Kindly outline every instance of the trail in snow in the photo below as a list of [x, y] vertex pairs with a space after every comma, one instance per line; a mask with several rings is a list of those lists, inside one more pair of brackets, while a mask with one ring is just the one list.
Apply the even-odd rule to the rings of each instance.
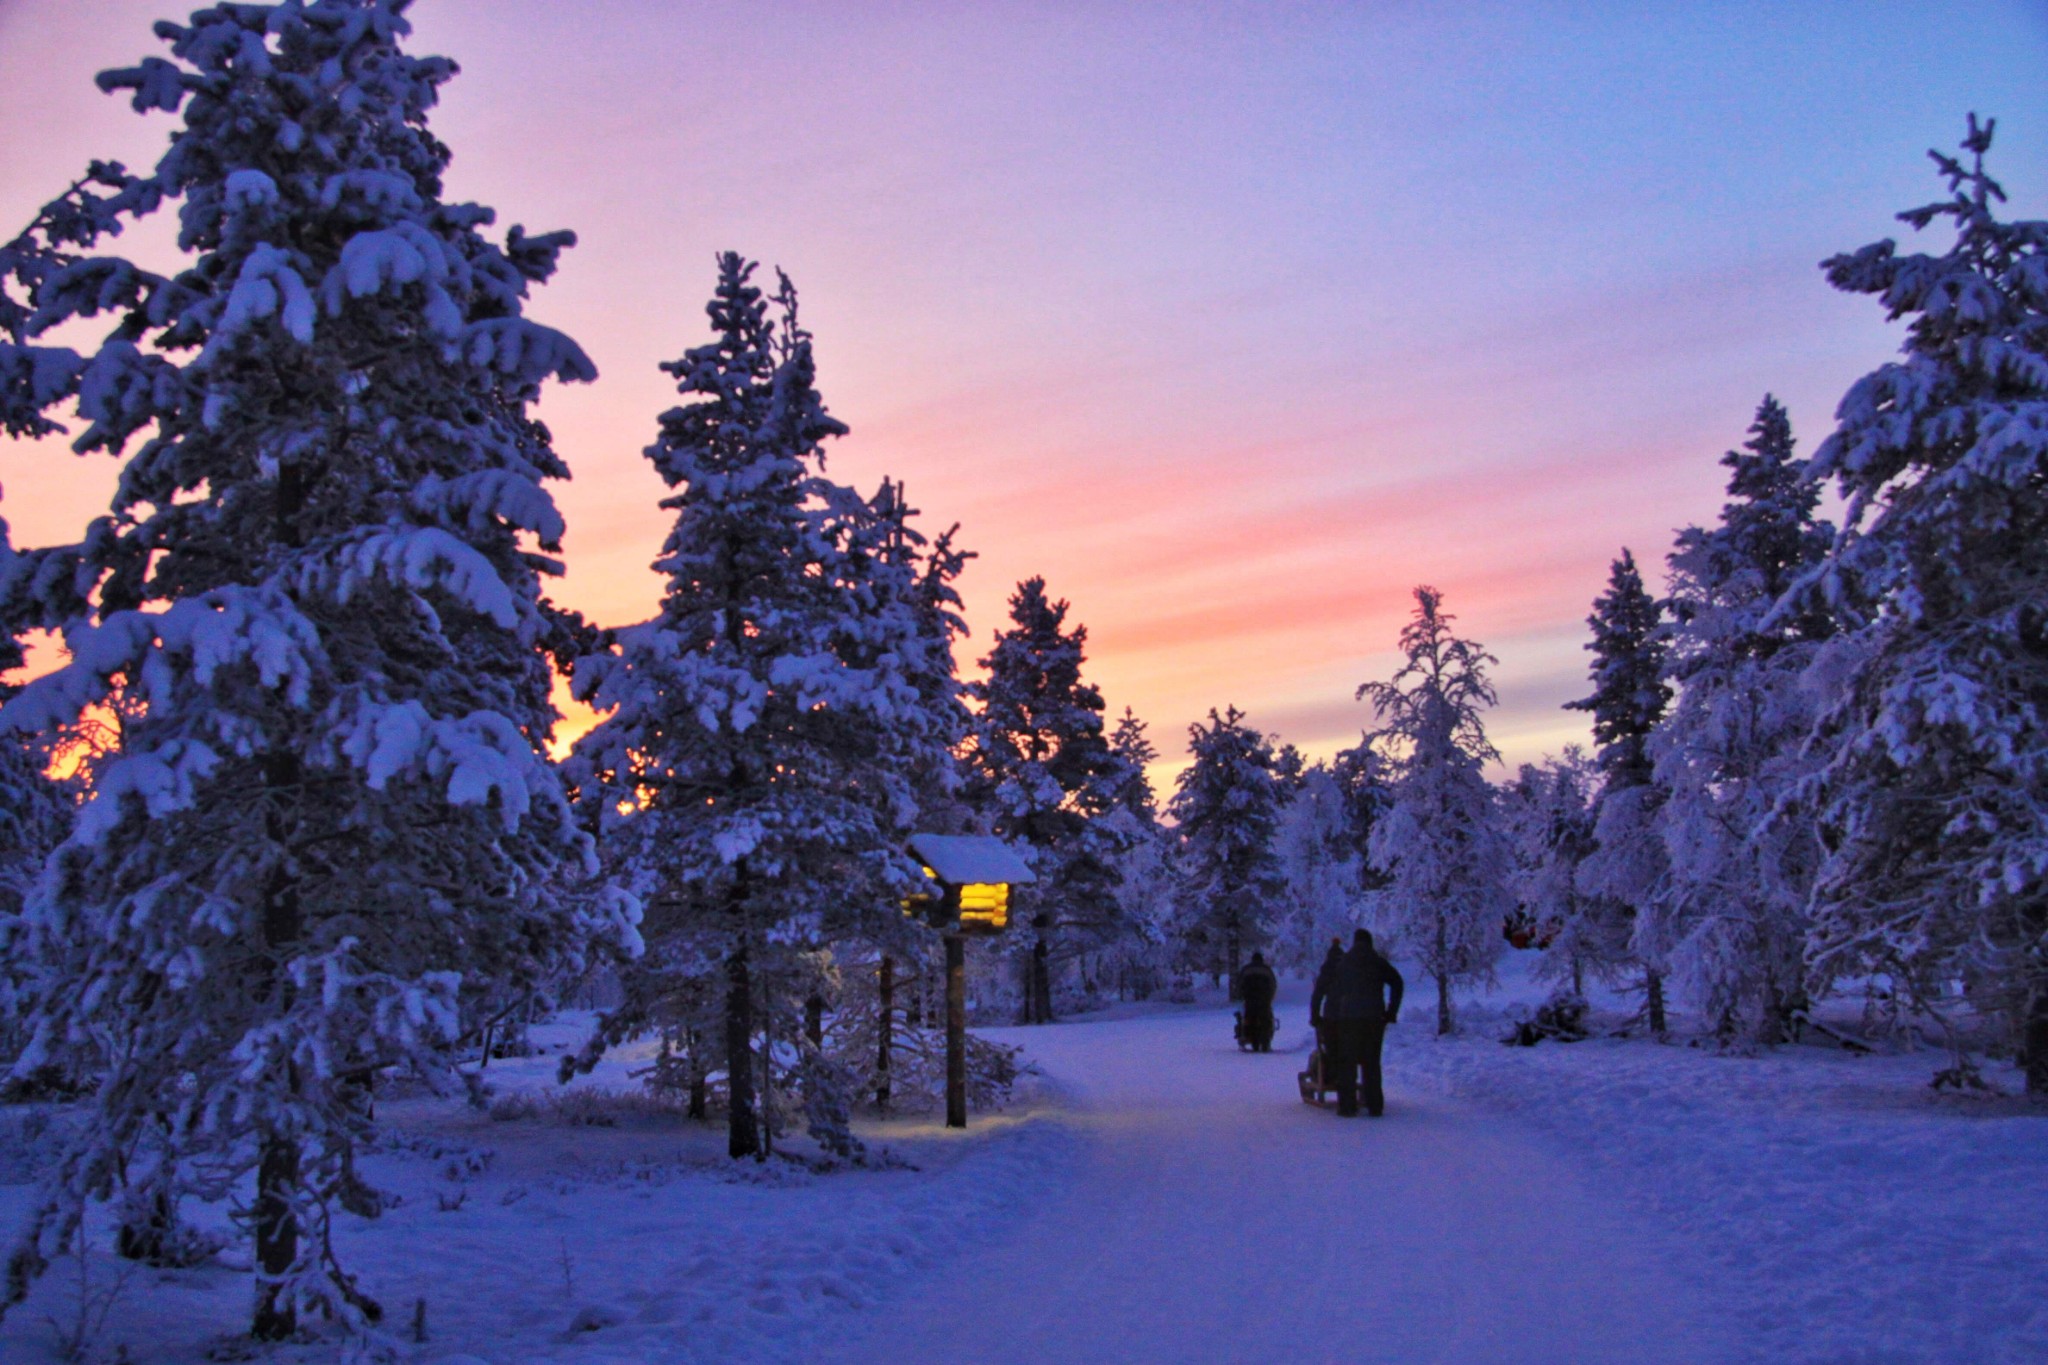
[[1400, 1063], [1414, 1019], [1390, 1032], [1387, 1118], [1342, 1120], [1296, 1099], [1295, 1074], [1306, 1061], [1305, 1009], [1283, 996], [1283, 1053], [1244, 1055], [1231, 1044], [1228, 1016], [1209, 1011], [1008, 1031], [1072, 1098], [1071, 1123], [1086, 1143], [1077, 1171], [1015, 1230], [882, 1306], [844, 1359], [863, 1362], [1314, 1362], [1705, 1362], [1728, 1358], [1719, 1317], [1698, 1302], [1672, 1248], [1634, 1230], [1616, 1205], [1534, 1141], [1417, 1082]]
[[[1528, 1050], [1496, 1046], [1511, 1010], [1542, 996], [1526, 955], [1504, 964], [1501, 994], [1462, 1003], [1465, 1037], [1439, 1043], [1421, 1010], [1389, 1035], [1389, 1117], [1343, 1122], [1294, 1098], [1305, 1033], [1298, 985], [1283, 998], [1283, 1054], [1250, 1057], [1231, 1047], [1227, 1011], [1142, 1008], [1002, 1035], [1032, 1051], [1060, 1092], [1027, 1085], [1006, 1115], [979, 1115], [964, 1135], [917, 1116], [864, 1125], [875, 1166], [818, 1174], [802, 1162], [729, 1162], [721, 1125], [687, 1123], [641, 1096], [631, 1077], [656, 1044], [623, 1047], [573, 1087], [583, 1102], [555, 1109], [554, 1054], [494, 1062], [490, 1083], [530, 1109], [487, 1113], [441, 1099], [388, 1097], [366, 1173], [398, 1200], [377, 1220], [342, 1219], [335, 1231], [342, 1259], [393, 1312], [393, 1333], [367, 1354], [335, 1337], [272, 1350], [277, 1365], [384, 1359], [415, 1365], [732, 1365], [775, 1362], [1427, 1362], [1752, 1361], [1807, 1365], [2030, 1365], [2048, 1358], [2039, 1230], [2048, 1226], [2048, 1122], [2025, 1100], [1937, 1095], [1926, 1082], [1937, 1055], [1868, 1056], [1800, 1046], [1753, 1058], [1620, 1037]], [[138, 1273], [111, 1253], [111, 1217], [95, 1210], [88, 1241], [0, 1324], [0, 1361], [58, 1365], [58, 1326], [105, 1308], [93, 1358], [187, 1365], [245, 1329], [251, 1290], [244, 1239], [202, 1266]], [[35, 1192], [28, 1182], [71, 1114], [49, 1105], [0, 1106], [0, 1234], [19, 1228]], [[550, 1049], [576, 1045], [591, 1023], [578, 1015], [533, 1030]], [[225, 1231], [226, 1208], [186, 1203], [194, 1222]], [[425, 1301], [429, 1340], [410, 1341], [409, 1309]], [[2005, 1061], [1986, 1071], [2009, 1091], [2020, 1079]]]

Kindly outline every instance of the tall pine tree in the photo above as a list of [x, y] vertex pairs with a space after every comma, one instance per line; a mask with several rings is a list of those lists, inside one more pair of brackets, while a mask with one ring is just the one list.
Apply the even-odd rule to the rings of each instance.
[[1588, 621], [1594, 637], [1585, 647], [1594, 655], [1592, 696], [1566, 704], [1566, 708], [1590, 712], [1602, 784], [1596, 806], [1596, 847], [1579, 866], [1581, 889], [1603, 900], [1600, 931], [1586, 934], [1582, 944], [1586, 965], [1609, 979], [1635, 965], [1643, 974], [1649, 1027], [1660, 1038], [1667, 1030], [1664, 982], [1671, 943], [1665, 933], [1669, 919], [1659, 912], [1659, 902], [1669, 894], [1669, 865], [1656, 825], [1663, 794], [1656, 781], [1648, 743], [1673, 693], [1662, 672], [1665, 650], [1660, 605], [1648, 594], [1631, 553], [1625, 549], [1612, 566], [1608, 590], [1597, 599]]
[[1171, 943], [1177, 908], [1172, 870], [1173, 834], [1161, 823], [1157, 797], [1147, 770], [1159, 757], [1145, 723], [1128, 706], [1113, 728], [1109, 745], [1123, 765], [1124, 778], [1113, 786], [1104, 821], [1121, 827], [1124, 846], [1114, 854], [1119, 924], [1114, 934], [1090, 956], [1097, 984], [1113, 984], [1119, 998], [1146, 998], [1163, 985], [1170, 970]]
[[1059, 959], [1114, 938], [1119, 930], [1117, 857], [1131, 842], [1125, 823], [1103, 820], [1131, 779], [1130, 764], [1109, 745], [1100, 690], [1082, 679], [1086, 626], [1065, 627], [1069, 603], [1048, 598], [1042, 577], [1021, 583], [1010, 599], [1011, 627], [998, 634], [993, 651], [981, 661], [988, 675], [968, 689], [979, 706], [969, 756], [969, 793], [999, 835], [1029, 846], [1038, 879], [1030, 894], [1028, 920], [1019, 939], [1024, 1023], [1050, 1022], [1053, 1008], [1052, 972]]
[[1496, 660], [1476, 643], [1458, 637], [1434, 587], [1416, 588], [1416, 612], [1399, 637], [1405, 662], [1389, 681], [1364, 683], [1356, 694], [1374, 707], [1380, 723], [1365, 743], [1388, 757], [1392, 770], [1387, 806], [1373, 827], [1368, 848], [1371, 863], [1388, 879], [1374, 898], [1376, 917], [1393, 938], [1395, 950], [1414, 954], [1437, 987], [1438, 1035], [1453, 1032], [1452, 985], [1466, 980], [1489, 981], [1504, 946], [1503, 928], [1515, 908], [1510, 885], [1513, 859], [1482, 766], [1499, 758], [1484, 733], [1483, 712], [1497, 702], [1485, 669]]
[[[71, 660], [7, 703], [9, 728], [48, 734], [110, 696], [127, 703], [121, 749], [97, 769], [95, 794], [26, 909], [37, 978], [22, 1070], [45, 1064], [98, 1078], [91, 1105], [9, 1265], [14, 1299], [78, 1227], [84, 1203], [128, 1185], [150, 1203], [190, 1190], [222, 1199], [253, 1173], [258, 1337], [287, 1337], [309, 1309], [360, 1322], [378, 1311], [334, 1261], [330, 1209], [381, 1207], [354, 1170], [371, 1078], [399, 1064], [453, 1087], [453, 1049], [477, 1000], [520, 996], [575, 966], [593, 933], [630, 939], [625, 906], [570, 902], [559, 888], [595, 865], [543, 750], [553, 726], [547, 653], [567, 632], [540, 594], [564, 527], [541, 482], [567, 473], [528, 410], [544, 379], [595, 376], [573, 341], [520, 315], [570, 235], [484, 237], [491, 211], [441, 199], [449, 152], [425, 127], [451, 62], [406, 55], [403, 0], [217, 6], [158, 29], [173, 53], [99, 78], [142, 110], [183, 111], [166, 155], [146, 178], [102, 166], [44, 215], [1, 274], [33, 282], [22, 339], [100, 315], [113, 325], [90, 356], [27, 341], [4, 348], [10, 427], [68, 393], [87, 424], [73, 448], [125, 458], [113, 506], [76, 544], [20, 553], [1, 584], [10, 621], [62, 630]], [[176, 199], [184, 266], [170, 277], [89, 250], [102, 237]]]
[[1669, 944], [1676, 980], [1721, 1037], [1737, 1044], [1788, 1040], [1806, 1003], [1803, 956], [1808, 925], [1806, 908], [1821, 847], [1812, 820], [1780, 816], [1776, 809], [1812, 769], [1802, 745], [1813, 720], [1813, 692], [1800, 681], [1817, 643], [1830, 633], [1831, 619], [1815, 600], [1776, 613], [1778, 601], [1825, 556], [1833, 529], [1815, 516], [1820, 489], [1795, 455], [1791, 425], [1783, 407], [1766, 395], [1743, 448], [1725, 455], [1729, 500], [1714, 528], [1685, 528], [1671, 554], [1666, 676], [1677, 685], [1677, 701], [1650, 739], [1656, 786], [1667, 795], [1656, 817], [1672, 871], [1668, 892], [1644, 910], [1665, 919], [1653, 937]]
[[1267, 945], [1284, 885], [1276, 846], [1282, 799], [1274, 751], [1264, 733], [1245, 723], [1245, 715], [1232, 706], [1189, 728], [1191, 764], [1180, 774], [1170, 808], [1178, 840], [1176, 861], [1183, 902], [1179, 935], [1192, 966], [1227, 976], [1230, 1000], [1241, 999], [1240, 975], [1245, 953]]
[[[576, 666], [576, 692], [610, 715], [577, 743], [569, 766], [582, 802], [603, 827], [605, 848], [648, 902], [647, 953], [624, 974], [625, 998], [573, 1065], [590, 1066], [607, 1045], [654, 1030], [709, 1050], [728, 1076], [728, 1151], [736, 1158], [764, 1150], [762, 1100], [774, 1078], [754, 1071], [763, 1033], [794, 1037], [813, 973], [807, 954], [841, 936], [904, 944], [912, 932], [900, 901], [925, 883], [903, 844], [953, 735], [941, 679], [946, 632], [929, 619], [947, 600], [920, 579], [892, 497], [865, 502], [822, 476], [822, 443], [847, 431], [818, 396], [811, 337], [798, 326], [795, 294], [785, 277], [772, 301], [751, 280], [755, 265], [730, 252], [719, 257], [716, 291], [707, 309], [716, 338], [664, 366], [690, 401], [664, 414], [647, 456], [674, 492], [661, 503], [677, 517], [655, 566], [668, 582], [658, 615], [617, 633], [618, 653], [592, 655]], [[713, 997], [723, 1017], [701, 1017]]]
[[1853, 626], [1815, 665], [1834, 699], [1822, 719], [1822, 772], [1813, 788], [1828, 847], [1817, 885], [1813, 962], [1819, 972], [1888, 972], [1906, 1000], [1946, 1021], [1957, 981], [1980, 1012], [2009, 1022], [2031, 1094], [2048, 1094], [2048, 604], [2048, 221], [2000, 221], [2001, 188], [1983, 168], [1994, 126], [1971, 118], [1961, 157], [1933, 154], [1949, 194], [1900, 218], [1918, 230], [1943, 221], [1955, 235], [1941, 254], [1901, 254], [1889, 239], [1827, 261], [1836, 288], [1880, 297], [1891, 319], [1908, 318], [1904, 355], [1853, 384], [1838, 409], [1838, 427], [1813, 456], [1814, 476], [1833, 479], [1849, 504], [1832, 558], [1787, 610], [1812, 600], [1845, 612]]

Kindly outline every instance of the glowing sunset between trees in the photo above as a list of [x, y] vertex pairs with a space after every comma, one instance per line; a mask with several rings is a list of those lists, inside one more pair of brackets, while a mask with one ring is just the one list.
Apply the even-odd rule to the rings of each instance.
[[[59, 1262], [97, 1255], [181, 1273], [243, 1243], [248, 1335], [395, 1356], [394, 1308], [414, 1302], [413, 1344], [430, 1340], [426, 1307], [343, 1231], [401, 1208], [380, 1174], [423, 1150], [458, 1182], [491, 1161], [436, 1142], [476, 1116], [523, 1122], [491, 1087], [552, 1028], [555, 1110], [601, 1075], [631, 1081], [587, 1113], [675, 1136], [717, 1122], [720, 1171], [923, 1174], [876, 1143], [943, 1104], [949, 1128], [1016, 1096], [1039, 1027], [1114, 1003], [1158, 1012], [1243, 1000], [1245, 977], [1341, 975], [1377, 942], [1433, 999], [1433, 1045], [1451, 1050], [1508, 962], [1551, 993], [1521, 1040], [1576, 1039], [1602, 1009], [1612, 1040], [1692, 1040], [1734, 1067], [1818, 1035], [1859, 1051], [1934, 1036], [1934, 1086], [2025, 1103], [2048, 1096], [2048, 228], [2008, 208], [1990, 119], [1975, 115], [1902, 235], [1827, 258], [1824, 282], [1903, 328], [1895, 359], [1838, 376], [1834, 423], [1803, 457], [1788, 405], [1759, 385], [1685, 461], [1725, 489], [1718, 515], [1655, 539], [1613, 540], [1585, 482], [1643, 458], [1637, 447], [1509, 468], [1376, 460], [1384, 403], [1287, 405], [1319, 382], [1310, 327], [1248, 257], [1229, 288], [1271, 288], [1258, 359], [1163, 415], [1155, 444], [1112, 463], [1072, 431], [1044, 468], [973, 461], [1013, 398], [882, 413], [866, 448], [836, 384], [887, 362], [822, 289], [731, 245], [675, 247], [659, 286], [616, 288], [606, 306], [663, 339], [630, 366], [661, 385], [634, 414], [633, 514], [584, 526], [564, 491], [595, 426], [561, 438], [542, 399], [566, 385], [633, 401], [550, 308], [578, 236], [502, 223], [458, 181], [454, 62], [418, 54], [407, 0], [298, 0], [207, 8], [156, 29], [165, 50], [98, 79], [170, 140], [143, 169], [99, 159], [53, 181], [0, 254], [0, 405], [16, 524], [0, 523], [0, 1101], [41, 1107], [0, 1313], [45, 1302]], [[1120, 385], [1167, 354], [1096, 322], [1068, 336], [1073, 392]], [[1171, 464], [1174, 434], [1206, 398], [1260, 432]], [[959, 443], [945, 477], [873, 460], [918, 422]], [[1501, 705], [1516, 650], [1550, 655], [1549, 719]], [[1567, 661], [1541, 619], [1597, 539], [1607, 583], [1581, 585]], [[655, 605], [576, 577], [581, 556], [659, 578]], [[113, 481], [111, 498], [61, 525], [80, 487], [57, 470], [76, 453]], [[1271, 458], [1293, 440], [1345, 450], [1349, 482]], [[974, 564], [1002, 566], [1005, 607], [972, 619], [963, 589]], [[554, 1341], [632, 1328], [598, 1303]], [[1303, 1035], [1321, 1065], [1349, 1034]], [[1227, 661], [1167, 682], [1200, 649]]]

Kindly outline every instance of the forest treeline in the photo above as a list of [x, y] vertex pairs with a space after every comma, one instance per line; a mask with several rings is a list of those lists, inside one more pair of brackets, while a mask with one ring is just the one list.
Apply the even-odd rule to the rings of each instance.
[[[36, 631], [62, 637], [61, 665], [4, 689], [0, 837], [0, 1029], [13, 1099], [64, 1098], [77, 1112], [32, 1218], [7, 1258], [6, 1298], [17, 1303], [97, 1203], [114, 1207], [122, 1253], [157, 1263], [197, 1254], [181, 1200], [232, 1200], [256, 1247], [255, 1335], [287, 1338], [311, 1315], [362, 1325], [382, 1312], [334, 1257], [330, 1221], [384, 1207], [358, 1169], [381, 1086], [480, 1095], [488, 1059], [521, 1048], [524, 1023], [573, 1001], [595, 1001], [597, 1026], [564, 1077], [628, 1043], [653, 1046], [645, 1083], [685, 1115], [722, 1119], [733, 1156], [759, 1155], [795, 1128], [853, 1159], [853, 1114], [926, 1103], [937, 1090], [932, 931], [903, 907], [926, 884], [911, 833], [1000, 835], [1035, 866], [1009, 933], [976, 949], [974, 992], [983, 1017], [1041, 1022], [1107, 997], [1183, 993], [1199, 975], [1231, 981], [1254, 948], [1306, 969], [1334, 935], [1368, 923], [1434, 984], [1439, 1029], [1452, 1029], [1456, 987], [1488, 978], [1511, 935], [1538, 943], [1563, 991], [1597, 980], [1642, 991], [1645, 1028], [1664, 1033], [1678, 1007], [1731, 1046], [1790, 1039], [1830, 992], [1861, 991], [1875, 1027], [1923, 1026], [1951, 1042], [1950, 1079], [1974, 1082], [1973, 1046], [2023, 1058], [2029, 1090], [2048, 1091], [2045, 487], [2048, 427], [2048, 224], [2001, 222], [1975, 119], [1960, 158], [1937, 157], [1948, 194], [1905, 219], [1955, 230], [1940, 255], [1901, 254], [1889, 240], [1826, 263], [1830, 280], [1908, 321], [1905, 355], [1850, 388], [1833, 434], [1801, 460], [1783, 409], [1767, 397], [1731, 469], [1721, 521], [1679, 534], [1660, 598], [1625, 551], [1592, 614], [1594, 747], [1489, 782], [1490, 657], [1422, 587], [1394, 675], [1359, 688], [1376, 721], [1354, 749], [1312, 765], [1225, 706], [1189, 731], [1190, 763], [1164, 800], [1146, 780], [1156, 743], [1085, 678], [1086, 631], [1041, 578], [1020, 583], [972, 682], [962, 680], [958, 528], [934, 535], [892, 479], [864, 492], [827, 476], [833, 417], [792, 281], [730, 252], [715, 258], [708, 331], [678, 319], [677, 406], [648, 418], [673, 526], [654, 561], [664, 592], [649, 621], [602, 628], [549, 600], [565, 525], [544, 485], [568, 472], [531, 409], [544, 382], [596, 379], [576, 342], [524, 315], [574, 235], [491, 229], [493, 211], [442, 197], [449, 150], [426, 127], [451, 62], [407, 54], [403, 0], [222, 5], [157, 29], [170, 51], [98, 80], [177, 123], [153, 170], [96, 162], [0, 251], [0, 412], [7, 433], [121, 461], [114, 504], [70, 545], [0, 549], [0, 649], [17, 672]], [[124, 227], [175, 209], [181, 267], [159, 275], [112, 250]], [[602, 718], [552, 759], [558, 675]], [[972, 1080], [985, 1100], [1009, 1083], [1013, 1053], [978, 1043]], [[1824, 488], [1845, 500], [1841, 526], [1818, 517]]]

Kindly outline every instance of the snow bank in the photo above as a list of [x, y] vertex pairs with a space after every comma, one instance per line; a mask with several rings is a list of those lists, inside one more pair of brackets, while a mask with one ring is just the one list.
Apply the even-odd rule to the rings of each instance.
[[[1027, 1104], [1006, 1115], [978, 1116], [964, 1135], [922, 1122], [863, 1125], [877, 1169], [816, 1172], [803, 1160], [734, 1163], [723, 1157], [723, 1130], [620, 1099], [628, 1067], [645, 1062], [627, 1052], [570, 1088], [590, 1101], [567, 1109], [506, 1121], [434, 1098], [380, 1103], [385, 1139], [364, 1169], [401, 1202], [373, 1223], [345, 1217], [336, 1225], [341, 1258], [388, 1311], [389, 1359], [430, 1365], [480, 1360], [495, 1365], [663, 1365], [814, 1358], [824, 1337], [844, 1329], [845, 1315], [896, 1296], [1062, 1182], [1074, 1148], [1071, 1133]], [[110, 1257], [105, 1222], [96, 1222], [87, 1293], [103, 1294], [128, 1272], [97, 1341], [105, 1358], [124, 1345], [135, 1365], [198, 1361], [213, 1340], [246, 1330], [251, 1290], [244, 1242], [213, 1264], [186, 1271], [137, 1271]], [[0, 1360], [27, 1365], [58, 1361], [51, 1320], [73, 1319], [78, 1277], [60, 1265], [0, 1327]], [[501, 1094], [552, 1094], [553, 1055], [492, 1063], [488, 1073]], [[0, 1182], [26, 1180], [19, 1123], [0, 1122]], [[266, 1359], [310, 1364], [344, 1359], [342, 1342], [279, 1348]], [[0, 1183], [0, 1218], [13, 1225], [28, 1206], [29, 1186]], [[535, 1029], [541, 1039], [564, 1043], [587, 1025], [580, 1022]], [[425, 1299], [426, 1344], [410, 1341], [417, 1300]]]
[[1501, 998], [1464, 1007], [1465, 1036], [1442, 1044], [1405, 1024], [1390, 1033], [1389, 1087], [1436, 1086], [1509, 1117], [1573, 1159], [1647, 1221], [1689, 1244], [1709, 1269], [1708, 1297], [1734, 1316], [1753, 1359], [1855, 1365], [1900, 1362], [1982, 1365], [2048, 1360], [2048, 1306], [2041, 1269], [2043, 1228], [2048, 1228], [2048, 1118], [2023, 1101], [1943, 1098], [1928, 1087], [1936, 1056], [1859, 1056], [1824, 1047], [1792, 1047], [1752, 1058], [1634, 1039], [1504, 1048], [1506, 1002], [1537, 997], [1523, 976], [1532, 954], [1516, 954]]

